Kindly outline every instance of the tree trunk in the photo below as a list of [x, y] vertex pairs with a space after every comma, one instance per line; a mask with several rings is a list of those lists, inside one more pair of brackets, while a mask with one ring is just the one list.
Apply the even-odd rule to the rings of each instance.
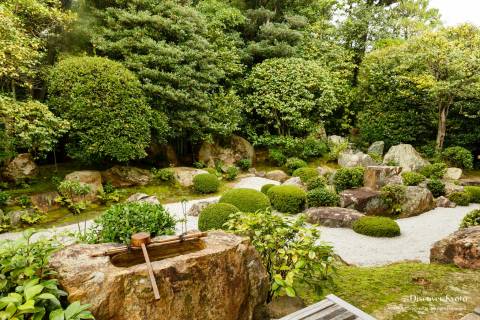
[[448, 106], [444, 105], [439, 106], [438, 123], [438, 130], [437, 134], [436, 145], [437, 151], [441, 151], [443, 148], [445, 138], [446, 134], [446, 124], [447, 118]]

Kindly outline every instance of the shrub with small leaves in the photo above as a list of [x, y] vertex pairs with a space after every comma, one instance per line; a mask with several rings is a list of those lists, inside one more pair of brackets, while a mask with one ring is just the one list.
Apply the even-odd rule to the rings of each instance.
[[452, 192], [448, 197], [449, 200], [455, 203], [460, 206], [467, 206], [470, 204], [471, 198], [469, 193], [465, 192]]
[[335, 187], [338, 192], [348, 189], [354, 188], [358, 188], [363, 186], [363, 182], [365, 170], [363, 167], [356, 167], [352, 168], [341, 168], [337, 170], [334, 177], [334, 181]]
[[417, 186], [421, 183], [426, 180], [426, 177], [423, 175], [419, 173], [415, 172], [404, 172], [403, 174], [402, 172], [402, 177], [404, 185], [409, 186]]
[[307, 192], [307, 203], [308, 207], [331, 207], [338, 206], [340, 202], [340, 196], [336, 192], [332, 191], [325, 188], [317, 188]]
[[420, 170], [420, 173], [426, 177], [426, 178], [433, 179], [442, 179], [444, 175], [446, 172], [447, 166], [445, 163], [440, 162], [427, 165]]
[[228, 203], [233, 205], [243, 212], [255, 212], [259, 210], [264, 210], [270, 207], [270, 202], [267, 196], [261, 192], [253, 189], [241, 188], [237, 188], [228, 191], [222, 195], [219, 201], [221, 203]]
[[267, 194], [268, 190], [272, 187], [276, 185], [274, 184], [266, 184], [261, 187], [261, 192], [265, 194]]
[[323, 141], [314, 137], [307, 137], [303, 142], [303, 149], [301, 157], [305, 159], [315, 158], [322, 157], [322, 156], [327, 154], [328, 152], [328, 148], [327, 144]]
[[292, 176], [297, 177], [299, 177], [303, 183], [305, 183], [312, 178], [319, 176], [319, 175], [318, 171], [314, 168], [308, 167], [297, 168], [293, 173]]
[[8, 192], [4, 191], [0, 191], [0, 207], [4, 207], [7, 203], [7, 201], [8, 201], [10, 197]]
[[251, 167], [252, 165], [252, 161], [249, 159], [242, 159], [237, 162], [237, 166], [242, 170], [244, 171], [248, 171]]
[[208, 173], [203, 173], [205, 174], [200, 174], [196, 175], [193, 179], [193, 187], [196, 192], [204, 194], [213, 193], [217, 192], [220, 185], [220, 183], [216, 175]]
[[451, 166], [466, 169], [473, 169], [473, 158], [472, 153], [468, 150], [464, 148], [459, 146], [451, 147], [445, 149], [442, 153], [442, 159]]
[[323, 188], [327, 186], [328, 182], [326, 178], [323, 176], [318, 175], [318, 176], [312, 178], [307, 181], [306, 184], [307, 190], [311, 190], [319, 188]]
[[307, 167], [307, 163], [303, 160], [298, 158], [292, 157], [294, 158], [288, 158], [285, 163], [285, 166], [287, 173], [291, 175], [294, 171], [300, 168]]
[[151, 170], [154, 179], [162, 181], [167, 182], [173, 183], [175, 180], [175, 178], [173, 170], [169, 168], [165, 168], [159, 169], [154, 168]]
[[361, 234], [374, 237], [393, 237], [401, 235], [400, 228], [397, 222], [389, 218], [385, 217], [377, 217], [365, 216], [367, 217], [362, 217], [354, 222], [352, 226], [353, 230], [358, 233]]
[[473, 203], [480, 203], [480, 186], [467, 186], [465, 187], [464, 188], [465, 192], [467, 192], [470, 196], [472, 204]]
[[470, 212], [464, 217], [461, 223], [460, 228], [467, 228], [476, 226], [480, 226], [480, 209], [478, 209]]
[[193, 167], [198, 169], [202, 169], [206, 167], [206, 166], [205, 162], [201, 161], [197, 161], [193, 163]]
[[294, 214], [300, 212], [304, 209], [306, 202], [306, 194], [304, 190], [296, 186], [292, 185], [281, 185], [272, 187], [268, 190], [267, 194], [272, 204], [273, 208], [281, 212]]
[[219, 229], [225, 229], [224, 224], [228, 221], [230, 216], [240, 211], [238, 208], [233, 205], [226, 203], [216, 203], [208, 206], [201, 211], [199, 217], [198, 222], [198, 226], [199, 230], [204, 231]]
[[433, 196], [435, 197], [439, 197], [445, 195], [445, 185], [441, 180], [437, 179], [432, 179], [427, 182], [427, 188], [431, 191]]
[[391, 214], [397, 214], [401, 213], [402, 204], [406, 201], [406, 187], [403, 185], [394, 184], [390, 184], [381, 188], [381, 197], [384, 202], [389, 208]]
[[229, 181], [232, 181], [236, 179], [239, 173], [239, 169], [238, 168], [234, 166], [231, 166], [227, 168], [225, 175], [225, 179]]
[[271, 163], [277, 166], [283, 166], [287, 160], [287, 158], [281, 150], [277, 149], [270, 149], [268, 158]]

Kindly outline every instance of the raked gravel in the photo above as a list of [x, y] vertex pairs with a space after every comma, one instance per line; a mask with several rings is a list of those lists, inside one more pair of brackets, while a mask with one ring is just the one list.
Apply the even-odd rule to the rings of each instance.
[[[462, 218], [473, 209], [480, 208], [479, 204], [467, 207], [447, 208], [438, 208], [418, 216], [397, 220], [402, 232], [401, 236], [393, 238], [375, 238], [357, 234], [352, 229], [320, 227], [322, 240], [331, 244], [338, 255], [345, 261], [351, 264], [366, 266], [380, 265], [409, 260], [428, 262], [430, 249], [433, 243], [447, 236], [457, 230]], [[258, 177], [249, 177], [241, 179], [234, 188], [249, 188], [258, 190], [267, 183], [279, 184], [275, 181]], [[36, 238], [77, 230], [77, 224], [44, 230], [36, 234]], [[182, 203], [172, 203], [163, 205], [172, 215], [179, 219], [183, 218]], [[203, 201], [218, 199], [219, 197], [202, 198], [185, 202], [187, 212], [193, 204]], [[196, 229], [198, 218], [188, 216], [187, 223], [188, 230]], [[21, 236], [20, 232], [0, 234], [0, 240], [17, 238]], [[177, 233], [182, 233], [182, 223], [178, 223], [176, 227]], [[87, 221], [88, 227], [93, 221]]]

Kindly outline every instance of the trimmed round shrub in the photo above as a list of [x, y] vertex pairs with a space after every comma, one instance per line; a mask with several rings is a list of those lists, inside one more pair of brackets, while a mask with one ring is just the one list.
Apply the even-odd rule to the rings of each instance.
[[444, 195], [445, 193], [445, 185], [441, 180], [437, 179], [432, 179], [427, 182], [427, 188], [431, 191], [433, 196], [435, 197], [439, 197]]
[[233, 205], [238, 208], [242, 212], [255, 212], [259, 210], [263, 210], [270, 207], [270, 200], [266, 195], [259, 191], [252, 189], [242, 188], [238, 188], [227, 191], [220, 199], [219, 202], [222, 203], [228, 203]]
[[132, 234], [140, 232], [148, 232], [152, 237], [160, 235], [167, 235], [174, 234], [175, 226], [175, 219], [164, 209], [162, 205], [143, 202], [130, 202], [114, 205], [104, 212], [95, 222], [100, 227], [100, 231], [98, 241], [103, 242], [111, 242], [130, 243], [130, 239]]
[[319, 188], [324, 188], [327, 186], [328, 182], [328, 180], [323, 176], [318, 175], [318, 176], [312, 178], [307, 181], [306, 184], [307, 190], [311, 190]]
[[471, 201], [471, 202], [476, 203], [480, 203], [480, 187], [478, 186], [467, 186], [465, 187], [464, 188], [465, 192], [466, 192], [470, 195]]
[[468, 206], [470, 203], [471, 199], [470, 195], [466, 192], [452, 192], [448, 197], [449, 200], [454, 202], [455, 203], [460, 206]]
[[237, 213], [239, 209], [233, 205], [228, 203], [217, 203], [209, 205], [200, 212], [198, 222], [198, 226], [199, 230], [204, 231], [212, 230], [217, 229], [225, 229], [224, 225], [229, 219], [230, 215]]
[[417, 186], [422, 182], [426, 180], [426, 177], [423, 175], [419, 173], [415, 172], [404, 172], [403, 174], [402, 172], [402, 177], [404, 185], [409, 186]]
[[205, 194], [217, 192], [220, 185], [220, 183], [216, 175], [208, 173], [202, 173], [204, 174], [199, 174], [193, 177], [193, 187], [196, 192]]
[[436, 163], [427, 165], [420, 170], [420, 173], [426, 177], [426, 178], [433, 179], [442, 179], [444, 175], [446, 172], [447, 166], [445, 163], [439, 162], [440, 163]]
[[353, 168], [341, 168], [337, 170], [334, 177], [334, 181], [335, 187], [338, 192], [348, 189], [361, 187], [363, 186], [363, 182], [365, 170], [363, 167], [355, 167]]
[[303, 160], [298, 158], [292, 157], [294, 158], [288, 158], [286, 161], [285, 166], [287, 173], [291, 175], [294, 171], [300, 168], [307, 167], [307, 163]]
[[265, 184], [267, 185], [263, 185], [261, 189], [261, 192], [265, 194], [267, 194], [268, 190], [272, 187], [276, 185], [273, 184]]
[[473, 169], [473, 158], [472, 154], [469, 150], [459, 146], [454, 147], [450, 147], [445, 149], [442, 153], [442, 157], [444, 161], [448, 163], [448, 165], [465, 169]]
[[467, 214], [463, 219], [461, 223], [460, 228], [467, 228], [475, 226], [480, 226], [480, 209], [476, 209], [478, 210], [474, 210]]
[[292, 175], [301, 179], [301, 181], [305, 183], [312, 178], [319, 176], [319, 175], [318, 171], [314, 168], [308, 167], [303, 167], [295, 170]]
[[278, 186], [274, 186], [269, 189], [267, 193], [268, 197], [269, 197], [273, 207], [277, 210], [284, 213], [296, 213], [300, 212], [304, 209], [306, 202], [306, 192], [302, 189], [296, 186], [292, 185], [280, 185]]
[[340, 196], [336, 193], [325, 188], [317, 188], [307, 192], [307, 203], [308, 207], [329, 207], [338, 206], [340, 201]]
[[355, 232], [365, 235], [375, 237], [393, 237], [401, 235], [400, 228], [397, 222], [389, 218], [385, 217], [372, 217], [368, 216], [366, 217], [362, 217], [353, 223], [352, 227]]

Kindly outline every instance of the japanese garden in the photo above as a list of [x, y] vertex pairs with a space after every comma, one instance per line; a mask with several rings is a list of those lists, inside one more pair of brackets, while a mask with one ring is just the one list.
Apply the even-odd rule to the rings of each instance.
[[128, 320], [409, 319], [480, 320], [480, 26], [474, 23], [444, 24], [441, 11], [426, 0], [0, 0], [0, 320]]

